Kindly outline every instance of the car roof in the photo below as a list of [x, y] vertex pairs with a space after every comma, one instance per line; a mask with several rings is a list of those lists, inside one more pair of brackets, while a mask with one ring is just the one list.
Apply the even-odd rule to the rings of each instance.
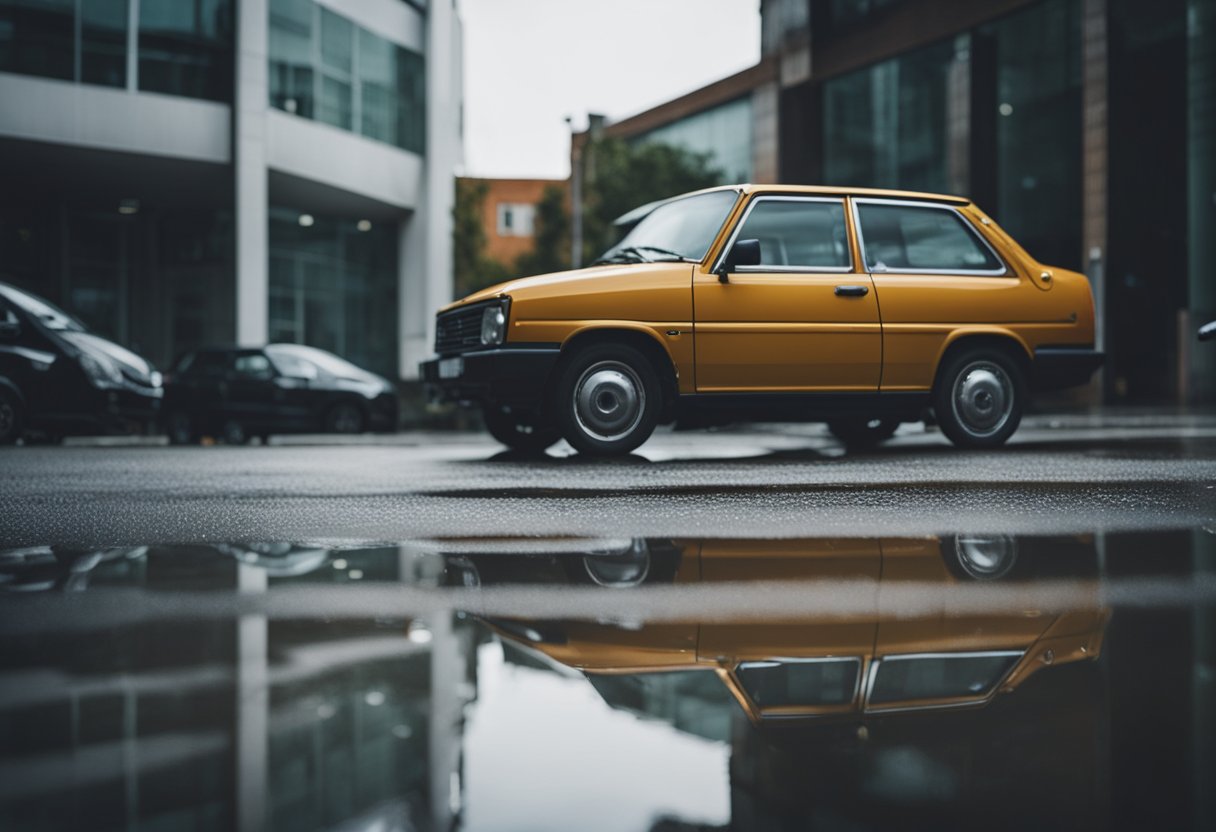
[[614, 219], [613, 224], [620, 228], [627, 228], [638, 223], [661, 205], [695, 195], [725, 191], [741, 192], [745, 195], [760, 194], [772, 194], [818, 196], [853, 196], [857, 197], [939, 202], [957, 205], [968, 205], [972, 200], [961, 196], [938, 193], [876, 188], [816, 185], [762, 184], [734, 184], [714, 187], [677, 195], [666, 199], [654, 201], [633, 209]]

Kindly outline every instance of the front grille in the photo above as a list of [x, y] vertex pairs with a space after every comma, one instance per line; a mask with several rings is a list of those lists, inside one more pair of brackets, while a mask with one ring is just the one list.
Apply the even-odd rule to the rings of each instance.
[[481, 322], [486, 305], [479, 305], [454, 310], [438, 315], [435, 344], [436, 354], [443, 355], [463, 352], [481, 347]]

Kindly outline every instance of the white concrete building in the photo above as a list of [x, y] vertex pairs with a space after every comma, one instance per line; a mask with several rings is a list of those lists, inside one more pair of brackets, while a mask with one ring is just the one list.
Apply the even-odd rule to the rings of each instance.
[[455, 0], [0, 0], [0, 279], [40, 294], [77, 315], [91, 328], [166, 366], [181, 352], [205, 344], [295, 341], [328, 349], [390, 377], [415, 378], [417, 361], [430, 351], [434, 309], [451, 297], [451, 217], [454, 170], [461, 160], [462, 36]]

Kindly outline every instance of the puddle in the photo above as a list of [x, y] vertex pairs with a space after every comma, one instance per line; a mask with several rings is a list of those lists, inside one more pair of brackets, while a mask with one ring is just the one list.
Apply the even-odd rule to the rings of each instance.
[[356, 550], [287, 543], [73, 549], [38, 546], [0, 551], [0, 828], [531, 830], [847, 829], [988, 827], [1066, 829], [1212, 828], [1216, 771], [1216, 534], [1199, 530], [1149, 534], [895, 536], [757, 540], [602, 537], [430, 539]]

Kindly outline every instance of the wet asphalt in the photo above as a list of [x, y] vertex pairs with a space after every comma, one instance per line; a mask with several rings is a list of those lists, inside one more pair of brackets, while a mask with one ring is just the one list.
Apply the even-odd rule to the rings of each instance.
[[1216, 415], [1212, 414], [1142, 412], [1029, 417], [1009, 445], [995, 451], [959, 451], [932, 428], [906, 424], [892, 441], [868, 453], [849, 453], [817, 425], [775, 425], [708, 432], [660, 432], [630, 458], [588, 461], [561, 444], [541, 458], [515, 456], [478, 434], [411, 433], [337, 441], [324, 437], [275, 437], [269, 446], [170, 448], [153, 443], [73, 440], [65, 446], [0, 448], [0, 545], [119, 545], [283, 540], [350, 545], [432, 538], [578, 535], [772, 537], [942, 534], [963, 531], [1024, 534], [1216, 528]]

